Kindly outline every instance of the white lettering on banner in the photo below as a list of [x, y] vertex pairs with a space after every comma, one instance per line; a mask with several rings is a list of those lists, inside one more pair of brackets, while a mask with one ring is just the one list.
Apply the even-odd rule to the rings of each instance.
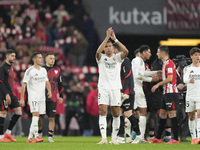
[[148, 11], [144, 12], [145, 11], [140, 11], [136, 8], [132, 8], [134, 9], [131, 11], [122, 11], [114, 10], [114, 6], [110, 6], [109, 9], [109, 23], [112, 24], [116, 24], [131, 25], [129, 24], [141, 25], [145, 24], [148, 25], [162, 25], [167, 23], [166, 18], [167, 13], [166, 12], [166, 8], [163, 8], [163, 13], [162, 13], [158, 11], [151, 11], [153, 12]]
[[177, 14], [186, 15], [191, 19], [194, 19], [200, 17], [200, 5], [199, 0], [196, 1], [196, 3], [198, 2], [198, 4], [195, 5], [195, 3], [189, 2], [191, 3], [185, 3], [189, 1], [187, 0], [188, 1], [184, 0], [181, 2], [179, 1], [174, 3], [173, 0], [168, 0], [169, 7], [170, 7], [172, 8], [167, 10], [169, 11], [167, 13], [171, 15]]

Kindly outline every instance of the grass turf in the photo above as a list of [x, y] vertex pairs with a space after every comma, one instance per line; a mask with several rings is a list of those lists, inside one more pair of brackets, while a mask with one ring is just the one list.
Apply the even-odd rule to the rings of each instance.
[[[44, 137], [44, 142], [38, 143], [26, 143], [27, 137], [20, 137], [16, 138], [17, 142], [14, 142], [0, 143], [0, 150], [108, 150], [123, 150], [121, 149], [128, 150], [134, 150], [132, 149], [141, 150], [186, 150], [190, 149], [194, 150], [200, 148], [200, 145], [193, 145], [192, 146], [190, 142], [182, 142], [179, 144], [165, 144], [164, 142], [160, 144], [150, 144], [146, 143], [134, 144], [130, 144], [110, 145], [112, 144], [104, 145], [97, 145], [96, 143], [100, 141], [102, 137], [55, 137], [53, 138], [55, 142], [56, 143], [48, 143], [47, 141], [47, 137]], [[108, 140], [110, 140], [110, 137], [108, 137]]]

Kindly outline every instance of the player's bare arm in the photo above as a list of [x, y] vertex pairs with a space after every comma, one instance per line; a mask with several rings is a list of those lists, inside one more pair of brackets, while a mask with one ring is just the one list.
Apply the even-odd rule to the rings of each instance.
[[23, 107], [24, 107], [24, 96], [25, 90], [27, 83], [23, 82], [22, 84], [21, 91], [21, 95], [20, 106]]
[[102, 52], [104, 49], [108, 40], [109, 40], [111, 34], [112, 28], [109, 28], [106, 32], [106, 37], [102, 43], [99, 47], [96, 52], [96, 57], [98, 61], [99, 61], [102, 55]]
[[165, 85], [168, 83], [172, 82], [173, 78], [173, 75], [168, 75], [168, 76], [165, 80], [158, 83], [152, 87], [151, 91], [154, 93], [156, 89], [160, 86]]
[[48, 91], [47, 96], [48, 94], [48, 98], [51, 98], [52, 96], [51, 90], [51, 86], [49, 82], [50, 81], [46, 81], [46, 87]]
[[129, 52], [127, 48], [119, 41], [118, 40], [116, 37], [116, 36], [113, 30], [111, 32], [111, 36], [110, 36], [112, 40], [116, 42], [116, 43], [120, 48], [122, 50], [121, 55], [121, 59], [122, 59], [126, 58]]

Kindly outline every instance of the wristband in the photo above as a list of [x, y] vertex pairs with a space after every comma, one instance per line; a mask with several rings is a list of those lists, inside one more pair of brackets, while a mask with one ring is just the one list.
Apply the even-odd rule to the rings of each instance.
[[118, 41], [118, 39], [115, 39], [114, 42], [117, 43]]

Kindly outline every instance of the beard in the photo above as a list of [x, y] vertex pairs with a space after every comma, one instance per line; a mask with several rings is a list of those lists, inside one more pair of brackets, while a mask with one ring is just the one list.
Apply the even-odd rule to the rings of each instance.
[[9, 63], [12, 64], [13, 64], [15, 60], [9, 60]]

